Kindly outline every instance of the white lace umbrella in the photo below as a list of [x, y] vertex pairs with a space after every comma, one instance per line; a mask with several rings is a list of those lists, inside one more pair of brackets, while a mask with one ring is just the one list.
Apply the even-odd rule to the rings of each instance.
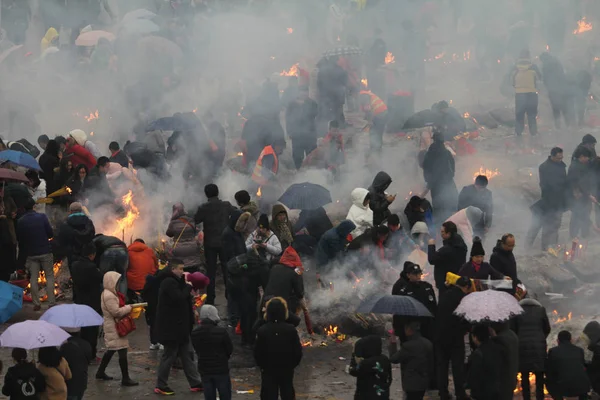
[[506, 321], [524, 312], [524, 311], [515, 298], [506, 292], [493, 290], [484, 290], [486, 291], [474, 292], [464, 297], [459, 305], [454, 312], [454, 314], [460, 316], [473, 323], [480, 322], [501, 322]]

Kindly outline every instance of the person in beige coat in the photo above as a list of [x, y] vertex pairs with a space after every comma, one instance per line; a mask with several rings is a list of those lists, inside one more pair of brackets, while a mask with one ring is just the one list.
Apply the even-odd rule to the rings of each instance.
[[55, 347], [40, 348], [38, 356], [39, 362], [37, 368], [44, 377], [46, 385], [45, 391], [40, 394], [40, 400], [67, 400], [67, 388], [66, 381], [71, 379], [72, 377], [68, 362], [63, 358], [60, 351]]
[[[105, 343], [107, 349], [96, 374], [96, 379], [103, 380], [110, 380], [114, 379], [106, 374], [105, 369], [116, 351], [119, 355], [119, 363], [122, 374], [122, 386], [135, 386], [139, 384], [129, 377], [128, 369], [127, 352], [129, 345], [127, 336], [121, 337], [118, 334], [116, 325], [118, 320], [125, 317], [131, 313], [132, 309], [130, 305], [124, 305], [124, 295], [117, 292], [116, 288], [121, 275], [114, 271], [109, 271], [104, 275], [103, 282], [104, 291], [101, 296], [101, 304], [104, 320], [103, 324]], [[123, 300], [121, 303], [120, 299], [120, 295]]]

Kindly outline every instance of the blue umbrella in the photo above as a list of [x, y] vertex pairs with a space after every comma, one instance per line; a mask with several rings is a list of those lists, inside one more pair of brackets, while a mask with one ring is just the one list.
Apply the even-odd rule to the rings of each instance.
[[419, 301], [409, 296], [391, 295], [374, 295], [363, 302], [357, 309], [357, 313], [364, 313], [389, 314], [414, 317], [433, 317], [427, 308]]
[[43, 320], [60, 327], [67, 328], [77, 328], [95, 326], [99, 326], [103, 324], [103, 317], [90, 307], [86, 305], [70, 304], [64, 304], [48, 309], [39, 319]]
[[311, 210], [317, 209], [326, 205], [332, 202], [331, 196], [329, 190], [320, 185], [304, 182], [305, 183], [292, 184], [282, 195], [278, 201], [285, 205], [290, 209]]
[[0, 323], [3, 323], [10, 319], [14, 314], [22, 308], [23, 298], [23, 289], [21, 288], [3, 281], [0, 281]]
[[24, 167], [30, 169], [41, 171], [39, 164], [31, 155], [22, 152], [11, 150], [5, 150], [0, 152], [0, 160], [4, 162], [9, 162], [15, 165]]

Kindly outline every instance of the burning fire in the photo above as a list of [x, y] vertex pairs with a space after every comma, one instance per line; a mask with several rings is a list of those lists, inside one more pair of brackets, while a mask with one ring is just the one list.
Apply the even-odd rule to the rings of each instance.
[[477, 176], [482, 175], [484, 175], [489, 180], [501, 174], [500, 173], [497, 168], [496, 170], [485, 169], [484, 167], [480, 167], [480, 169], [474, 173], [474, 180]]
[[[522, 391], [521, 383], [522, 381], [522, 377], [521, 373], [517, 373], [517, 386], [514, 390], [514, 393], [518, 393]], [[529, 378], [530, 388], [534, 387], [536, 383], [536, 379], [534, 374], [531, 371], [529, 374]], [[547, 390], [545, 384], [544, 387], [544, 394], [550, 394]]]
[[593, 29], [592, 23], [586, 21], [586, 17], [583, 17], [581, 20], [577, 21], [578, 28], [573, 31], [573, 34], [577, 35], [578, 34], [589, 31]]
[[471, 115], [467, 112], [466, 111], [463, 115], [464, 118], [469, 118], [470, 116]]
[[295, 63], [288, 71], [285, 71], [285, 70], [280, 73], [280, 76], [298, 76], [298, 73], [299, 63]]
[[127, 210], [125, 217], [116, 220], [117, 226], [112, 235], [117, 236], [121, 233], [124, 237], [124, 232], [126, 228], [131, 228], [136, 220], [139, 218], [140, 213], [138, 208], [133, 202], [133, 193], [130, 189], [127, 194], [122, 197], [122, 203], [123, 207]]
[[443, 52], [439, 54], [434, 57], [434, 59], [438, 60], [439, 59], [443, 58], [445, 56], [445, 52]]
[[[40, 271], [38, 277], [38, 288], [45, 287], [47, 283], [47, 280], [44, 271]], [[53, 264], [53, 273], [55, 277], [59, 271], [62, 263], [62, 260]], [[24, 290], [25, 294], [29, 294], [31, 289], [31, 284], [29, 283]], [[58, 284], [55, 280], [54, 287], [54, 294], [58, 296]], [[41, 297], [40, 296], [40, 301], [47, 301], [47, 294]]]
[[385, 64], [390, 64], [395, 63], [395, 58], [391, 52], [387, 52], [386, 56], [385, 57]]
[[256, 193], [257, 198], [258, 197], [261, 197], [262, 195], [261, 188], [260, 185]]
[[567, 322], [565, 321], [570, 321], [572, 318], [572, 312], [569, 312], [567, 316], [568, 317], [560, 317], [556, 309], [552, 311], [553, 317], [553, 322], [557, 324], [560, 323]]
[[302, 346], [305, 347], [311, 347], [312, 345], [312, 340], [307, 340], [303, 342], [302, 341]]
[[292, 34], [294, 30], [292, 29], [294, 28], [287, 28], [287, 32], [288, 34]]
[[90, 116], [84, 116], [87, 122], [91, 122], [93, 120], [97, 120], [99, 117], [99, 113], [97, 109], [95, 112], [92, 112], [88, 115]]
[[238, 151], [237, 156], [242, 157], [243, 156], [243, 152], [239, 152]]
[[366, 78], [362, 78], [364, 79], [361, 79], [361, 84], [366, 88], [368, 88], [368, 80]]
[[338, 331], [338, 327], [336, 326], [329, 325], [329, 327], [327, 328], [325, 328], [325, 334], [328, 336], [333, 336], [337, 335]]

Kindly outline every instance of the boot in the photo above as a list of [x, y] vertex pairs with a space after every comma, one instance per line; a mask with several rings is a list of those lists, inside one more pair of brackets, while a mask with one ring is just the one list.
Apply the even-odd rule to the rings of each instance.
[[119, 363], [122, 374], [122, 383], [121, 381], [122, 386], [135, 386], [139, 385], [139, 383], [135, 381], [134, 381], [129, 377], [128, 368], [128, 361], [126, 357], [122, 358], [119, 358]]
[[113, 377], [106, 375], [105, 370], [112, 357], [113, 353], [107, 351], [103, 356], [99, 367], [95, 376], [97, 380], [105, 380], [103, 381], [113, 380]]

